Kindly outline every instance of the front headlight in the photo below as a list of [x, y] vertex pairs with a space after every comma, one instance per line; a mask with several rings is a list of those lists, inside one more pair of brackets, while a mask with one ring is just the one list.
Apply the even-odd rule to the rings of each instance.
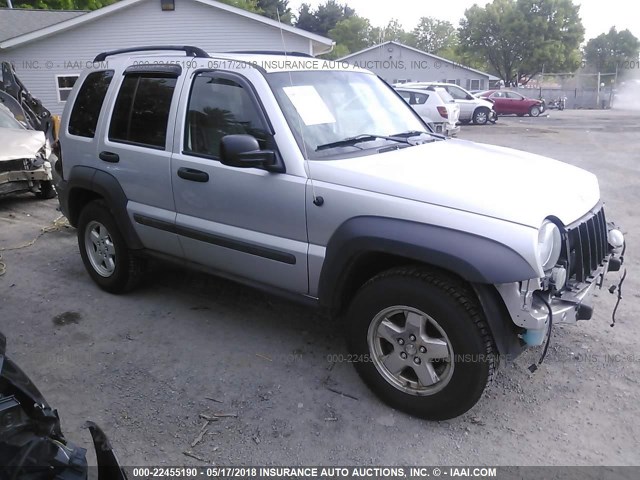
[[540, 228], [538, 238], [538, 258], [543, 271], [547, 272], [555, 266], [559, 259], [562, 248], [562, 242], [560, 230], [558, 228], [553, 222], [546, 220]]

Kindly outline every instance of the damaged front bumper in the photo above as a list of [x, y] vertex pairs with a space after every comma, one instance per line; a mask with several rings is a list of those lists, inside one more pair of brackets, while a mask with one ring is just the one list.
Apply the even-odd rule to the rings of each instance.
[[40, 187], [40, 182], [53, 180], [51, 166], [49, 162], [45, 161], [34, 168], [28, 168], [33, 166], [25, 160], [22, 165], [15, 165], [21, 169], [9, 170], [5, 164], [9, 162], [0, 162], [0, 195], [2, 195], [24, 191], [37, 191]]
[[[622, 234], [616, 229], [621, 244], [614, 246], [608, 244], [609, 254], [579, 282], [573, 278], [568, 281], [565, 287], [557, 292], [547, 278], [541, 278], [506, 284], [496, 285], [497, 290], [502, 298], [514, 324], [523, 329], [521, 337], [525, 343], [531, 346], [542, 344], [548, 331], [550, 320], [552, 324], [569, 323], [575, 323], [579, 320], [588, 320], [592, 318], [593, 308], [590, 301], [596, 288], [602, 288], [607, 273], [619, 271], [623, 262], [623, 257], [625, 246]], [[609, 231], [615, 228], [610, 226]]]

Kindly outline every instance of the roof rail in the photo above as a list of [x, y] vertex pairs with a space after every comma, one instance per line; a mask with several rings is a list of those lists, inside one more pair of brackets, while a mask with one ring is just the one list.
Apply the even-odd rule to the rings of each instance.
[[127, 53], [147, 51], [184, 51], [188, 57], [189, 56], [204, 58], [211, 58], [205, 51], [200, 48], [192, 46], [162, 45], [158, 45], [154, 46], [143, 46], [120, 49], [99, 53], [95, 58], [93, 63], [104, 61], [107, 57], [120, 54]]
[[224, 53], [243, 54], [268, 55], [281, 55], [301, 57], [316, 58], [311, 55], [307, 53], [292, 51], [265, 50], [243, 50], [239, 51], [229, 51]]

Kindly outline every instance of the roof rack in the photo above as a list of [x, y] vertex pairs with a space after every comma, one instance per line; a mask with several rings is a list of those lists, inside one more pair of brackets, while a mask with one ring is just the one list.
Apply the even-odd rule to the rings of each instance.
[[292, 51], [265, 50], [242, 50], [240, 51], [229, 51], [224, 53], [241, 54], [269, 55], [281, 55], [301, 57], [316, 58], [307, 53]]
[[163, 45], [155, 46], [143, 46], [120, 49], [99, 53], [95, 58], [93, 63], [104, 61], [107, 57], [120, 54], [127, 53], [147, 51], [184, 51], [188, 57], [189, 56], [204, 58], [211, 58], [205, 51], [200, 48], [191, 46]]

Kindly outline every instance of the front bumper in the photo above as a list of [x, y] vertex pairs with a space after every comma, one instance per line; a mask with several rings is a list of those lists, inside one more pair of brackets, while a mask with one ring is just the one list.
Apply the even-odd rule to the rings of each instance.
[[22, 191], [28, 191], [38, 187], [36, 182], [45, 181], [51, 181], [52, 179], [50, 164], [46, 163], [39, 168], [31, 170], [9, 171], [0, 173], [0, 195]]
[[559, 294], [552, 294], [544, 291], [541, 279], [534, 279], [521, 282], [497, 285], [496, 287], [504, 302], [514, 323], [518, 326], [527, 330], [538, 331], [546, 330], [549, 314], [547, 307], [539, 295], [534, 295], [535, 292], [540, 292], [551, 308], [553, 323], [574, 323], [578, 320], [586, 320], [591, 318], [592, 309], [590, 301], [595, 289], [602, 287], [606, 274], [613, 268], [621, 266], [622, 256], [618, 253], [612, 253], [607, 258], [593, 273], [587, 281], [577, 284]]

